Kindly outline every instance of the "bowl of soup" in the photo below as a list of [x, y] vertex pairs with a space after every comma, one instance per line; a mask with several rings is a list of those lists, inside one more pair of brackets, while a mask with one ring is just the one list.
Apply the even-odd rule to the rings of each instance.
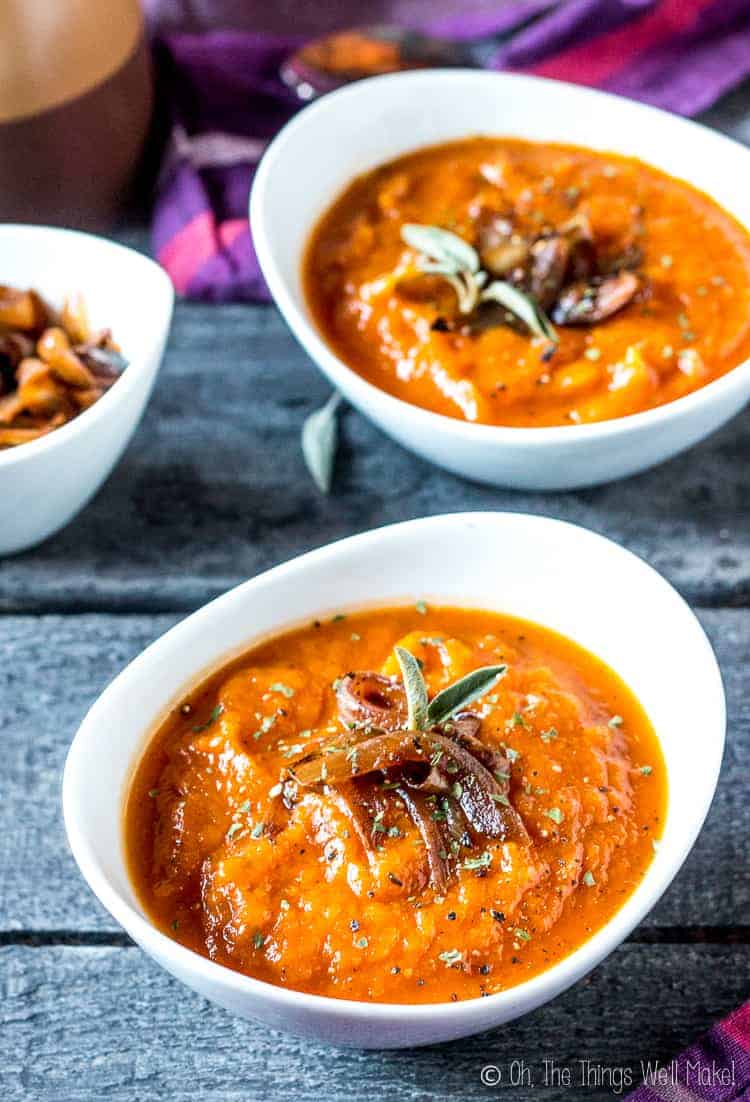
[[133, 661], [94, 704], [70, 747], [63, 787], [65, 821], [74, 857], [99, 900], [147, 953], [190, 987], [241, 1016], [332, 1043], [395, 1048], [449, 1040], [505, 1023], [553, 998], [592, 969], [640, 922], [673, 879], [698, 834], [715, 789], [724, 743], [724, 696], [715, 657], [693, 613], [669, 585], [641, 560], [600, 536], [561, 522], [518, 514], [461, 514], [408, 522], [334, 543], [248, 581], [185, 620]]
[[[600, 483], [645, 469], [704, 438], [741, 408], [750, 394], [750, 203], [741, 185], [750, 163], [745, 147], [696, 124], [614, 96], [537, 78], [470, 71], [433, 71], [377, 77], [338, 91], [304, 110], [275, 138], [261, 163], [250, 200], [254, 240], [265, 278], [287, 322], [310, 356], [345, 397], [402, 444], [450, 470], [484, 482], [528, 489], [564, 489]], [[295, 186], [304, 164], [305, 188]]]

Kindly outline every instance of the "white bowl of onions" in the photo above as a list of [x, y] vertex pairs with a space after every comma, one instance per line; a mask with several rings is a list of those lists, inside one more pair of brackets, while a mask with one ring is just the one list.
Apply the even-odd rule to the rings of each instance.
[[149, 397], [167, 337], [173, 305], [173, 289], [167, 276], [154, 262], [132, 250], [98, 237], [57, 228], [8, 224], [0, 226], [0, 554], [7, 555], [38, 544], [68, 523], [100, 488], [129, 442]]

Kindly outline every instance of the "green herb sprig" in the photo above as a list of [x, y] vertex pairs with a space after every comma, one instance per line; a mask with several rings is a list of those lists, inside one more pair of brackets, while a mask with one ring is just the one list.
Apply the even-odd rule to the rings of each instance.
[[405, 648], [396, 646], [394, 650], [401, 670], [407, 703], [409, 729], [419, 731], [442, 724], [463, 708], [490, 690], [507, 671], [507, 665], [486, 666], [471, 672], [437, 694], [432, 700], [428, 701], [427, 688], [421, 668], [416, 658]]
[[335, 391], [325, 405], [308, 416], [303, 425], [301, 437], [302, 452], [307, 468], [321, 493], [327, 495], [330, 491], [338, 443], [338, 426], [337, 411], [343, 397]]
[[499, 280], [488, 281], [488, 273], [481, 268], [480, 258], [476, 250], [456, 234], [438, 227], [407, 222], [401, 228], [401, 239], [417, 253], [417, 268], [423, 273], [442, 277], [452, 286], [456, 294], [460, 314], [470, 314], [482, 303], [490, 301], [496, 302], [521, 321], [533, 335], [541, 337], [554, 344], [558, 343], [558, 336], [550, 321], [534, 299], [510, 283]]

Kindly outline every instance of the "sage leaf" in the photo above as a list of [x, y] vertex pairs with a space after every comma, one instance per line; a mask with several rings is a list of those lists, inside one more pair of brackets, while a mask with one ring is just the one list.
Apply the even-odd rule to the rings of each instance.
[[475, 276], [465, 271], [454, 272], [445, 264], [428, 261], [419, 264], [419, 270], [426, 274], [438, 275], [443, 278], [451, 285], [455, 292], [460, 313], [469, 314], [474, 310], [479, 300], [480, 285], [477, 278], [485, 273], [480, 272]]
[[456, 234], [438, 227], [414, 223], [406, 223], [401, 228], [401, 239], [418, 253], [417, 266], [421, 272], [442, 277], [454, 288], [460, 314], [471, 314], [480, 302], [495, 301], [524, 323], [533, 335], [540, 336], [555, 344], [559, 343], [557, 333], [549, 319], [533, 298], [512, 284], [500, 280], [487, 283], [488, 275], [481, 267], [478, 253], [470, 244]]
[[394, 650], [401, 670], [408, 709], [408, 730], [425, 731], [428, 721], [428, 700], [427, 689], [421, 669], [415, 657], [407, 649], [396, 646]]
[[543, 337], [557, 345], [559, 336], [546, 315], [532, 298], [511, 284], [504, 281], [492, 281], [482, 292], [480, 297], [481, 301], [494, 301], [503, 306], [522, 321], [533, 334]]
[[480, 264], [479, 256], [475, 249], [459, 236], [448, 231], [432, 226], [406, 222], [401, 228], [401, 237], [405, 243], [426, 257], [451, 267], [454, 275], [463, 270], [473, 274], [479, 270]]
[[495, 665], [481, 668], [470, 673], [444, 689], [433, 698], [428, 707], [428, 721], [431, 726], [443, 723], [458, 711], [490, 690], [505, 673], [507, 669], [507, 665]]
[[303, 425], [301, 436], [301, 445], [306, 465], [319, 490], [324, 494], [329, 494], [338, 441], [338, 425], [336, 413], [343, 398], [338, 392], [334, 392], [324, 406], [308, 416]]

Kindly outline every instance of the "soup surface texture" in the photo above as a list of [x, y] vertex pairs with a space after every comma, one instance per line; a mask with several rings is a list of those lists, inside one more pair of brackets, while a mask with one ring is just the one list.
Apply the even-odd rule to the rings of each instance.
[[[608, 420], [649, 409], [688, 394], [737, 366], [750, 354], [750, 235], [727, 213], [697, 189], [635, 159], [568, 146], [507, 139], [475, 138], [416, 151], [355, 180], [330, 208], [312, 234], [302, 271], [307, 299], [321, 334], [343, 361], [377, 387], [418, 406], [459, 419], [486, 424], [537, 427]], [[407, 228], [413, 223], [449, 232], [474, 248], [476, 260], [445, 238], [420, 249]]]
[[[495, 613], [426, 607], [369, 611], [326, 619], [263, 643], [200, 686], [164, 721], [139, 764], [126, 807], [126, 847], [134, 883], [148, 913], [165, 933], [215, 961], [277, 985], [336, 997], [406, 1003], [467, 999], [511, 987], [565, 957], [608, 920], [643, 877], [662, 827], [666, 801], [666, 773], [657, 739], [639, 703], [611, 670], [575, 644], [541, 627]], [[419, 661], [430, 697], [472, 671], [497, 664], [506, 667], [490, 689], [439, 727], [407, 735], [402, 682], [394, 646], [401, 645]]]

